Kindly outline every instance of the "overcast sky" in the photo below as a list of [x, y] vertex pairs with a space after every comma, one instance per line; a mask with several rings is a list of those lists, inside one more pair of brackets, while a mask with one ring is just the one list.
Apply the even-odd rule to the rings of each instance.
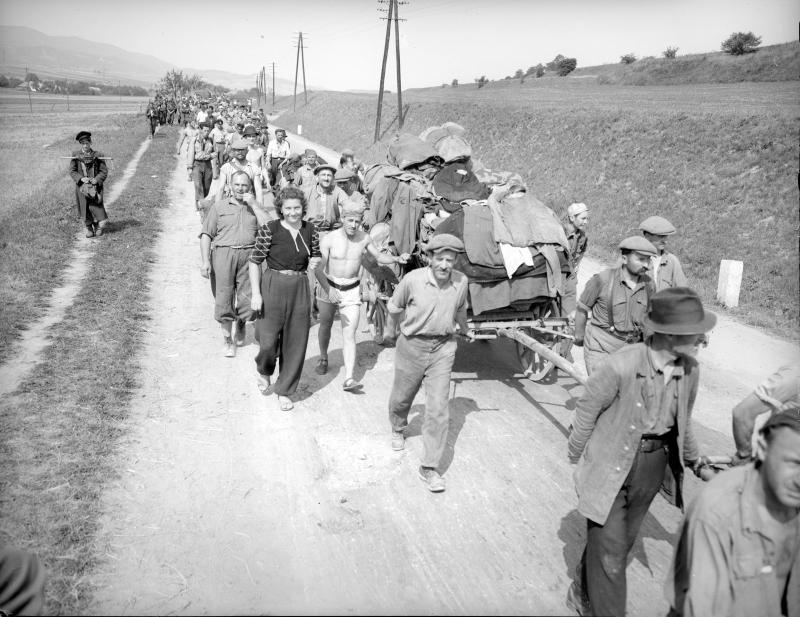
[[[558, 54], [577, 58], [579, 67], [619, 61], [620, 55], [657, 56], [668, 46], [679, 46], [679, 55], [719, 50], [720, 42], [734, 31], [752, 31], [763, 38], [764, 45], [797, 40], [800, 4], [797, 0], [411, 0], [400, 6], [400, 30], [403, 88], [448, 84], [454, 77], [464, 82], [484, 74], [493, 80], [541, 62], [546, 63]], [[335, 89], [377, 89], [386, 27], [377, 8], [388, 6], [376, 0], [233, 0], [103, 0], [88, 3], [59, 0], [0, 0], [0, 24], [27, 26], [51, 35], [72, 35], [151, 55], [185, 68], [224, 70], [248, 75], [275, 60], [277, 77], [295, 79], [295, 31], [306, 32], [306, 72], [308, 84]], [[393, 37], [387, 73], [388, 88], [395, 90], [395, 61]]]

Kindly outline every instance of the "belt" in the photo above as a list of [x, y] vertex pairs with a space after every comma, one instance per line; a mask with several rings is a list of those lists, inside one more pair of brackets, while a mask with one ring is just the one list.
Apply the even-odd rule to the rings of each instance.
[[215, 245], [215, 248], [221, 248], [242, 249], [250, 249], [254, 248], [254, 244], [248, 244], [244, 245]]
[[610, 334], [616, 338], [627, 343], [638, 342], [642, 340], [640, 331], [632, 331], [626, 332], [608, 328], [609, 327], [592, 322], [592, 324]]
[[330, 280], [330, 278], [326, 277], [328, 281], [329, 285], [341, 291], [347, 291], [355, 288], [360, 285], [360, 281], [357, 280], [351, 283], [346, 284], [342, 285]]
[[292, 270], [279, 270], [268, 268], [269, 271], [280, 274], [284, 275], [293, 276], [300, 276], [306, 274], [305, 270], [300, 271]]
[[667, 433], [662, 435], [642, 435], [639, 446], [639, 450], [642, 452], [653, 452], [661, 449], [668, 445], [672, 438], [672, 433]]
[[449, 339], [453, 336], [451, 334], [435, 335], [418, 334], [414, 334], [405, 338], [419, 338], [429, 340], [442, 340]]

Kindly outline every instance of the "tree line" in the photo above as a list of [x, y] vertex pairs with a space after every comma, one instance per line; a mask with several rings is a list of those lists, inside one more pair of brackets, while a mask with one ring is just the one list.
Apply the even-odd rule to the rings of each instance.
[[123, 84], [117, 85], [88, 81], [63, 79], [41, 79], [34, 73], [28, 72], [24, 79], [10, 77], [0, 74], [0, 87], [7, 88], [15, 88], [22, 84], [28, 84], [28, 87], [37, 92], [60, 94], [83, 95], [109, 95], [132, 96], [147, 96], [147, 90], [141, 87]]

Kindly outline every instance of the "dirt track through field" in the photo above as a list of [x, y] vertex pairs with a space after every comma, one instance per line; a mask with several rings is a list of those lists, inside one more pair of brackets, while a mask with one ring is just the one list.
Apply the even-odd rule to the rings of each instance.
[[[44, 315], [28, 327], [10, 353], [8, 361], [0, 366], [0, 397], [5, 396], [15, 391], [40, 360], [42, 352], [50, 343], [50, 329], [62, 320], [67, 310], [72, 304], [79, 291], [98, 242], [105, 241], [103, 238], [93, 239], [86, 238], [82, 229], [76, 235], [75, 244], [66, 262], [69, 264], [65, 270], [63, 284], [54, 289], [48, 301]], [[109, 215], [110, 226], [114, 226], [112, 206], [124, 190], [136, 171], [139, 161], [151, 143], [150, 139], [145, 139], [126, 167], [121, 176], [111, 178], [105, 201], [105, 205]]]
[[[390, 451], [386, 403], [392, 376], [394, 350], [373, 345], [367, 332], [359, 332], [357, 378], [364, 382], [364, 395], [342, 393], [341, 332], [335, 324], [328, 376], [315, 375], [317, 326], [312, 327], [305, 368], [293, 413], [279, 412], [276, 397], [263, 397], [256, 390], [252, 331], [235, 359], [225, 359], [207, 280], [199, 277], [199, 219], [194, 211], [192, 189], [179, 162], [173, 178], [151, 278], [152, 323], [143, 344], [141, 388], [135, 396], [118, 462], [121, 477], [107, 488], [97, 550], [102, 561], [93, 578], [97, 593], [89, 610], [95, 614], [299, 614], [567, 614], [564, 598], [584, 537], [585, 522], [576, 512], [571, 468], [566, 462], [565, 435], [580, 387], [565, 377], [550, 385], [531, 383], [516, 373], [515, 352], [509, 340], [460, 344], [451, 389], [451, 425], [443, 469], [449, 486], [444, 494], [431, 495], [416, 477], [421, 447], [419, 416], [413, 414], [405, 452]], [[703, 373], [704, 398], [696, 414], [700, 444], [718, 452], [730, 452], [729, 411], [736, 398], [785, 359], [788, 347], [733, 323], [738, 334], [725, 370], [712, 366]], [[666, 614], [662, 588], [680, 514], [658, 499], [646, 520], [629, 569], [629, 615]], [[749, 372], [737, 373], [738, 364], [749, 364]], [[716, 347], [716, 335], [701, 361]], [[690, 496], [698, 485], [688, 479]]]

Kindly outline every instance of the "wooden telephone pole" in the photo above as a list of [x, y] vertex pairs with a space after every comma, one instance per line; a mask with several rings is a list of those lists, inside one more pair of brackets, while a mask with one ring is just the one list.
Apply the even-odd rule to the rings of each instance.
[[295, 80], [294, 87], [294, 92], [293, 111], [296, 111], [297, 88], [298, 82], [298, 72], [301, 61], [302, 63], [303, 90], [305, 103], [307, 106], [307, 96], [306, 81], [304, 59], [304, 34], [308, 33], [298, 32], [298, 38], [296, 44], [297, 51]]
[[408, 3], [400, 0], [379, 0], [380, 5], [388, 2], [388, 16], [380, 19], [386, 19], [387, 23], [378, 98], [378, 103], [374, 138], [374, 142], [379, 141], [386, 68], [391, 34], [391, 23], [394, 19], [395, 29], [396, 57], [397, 90], [398, 104], [398, 117], [399, 129], [403, 127], [403, 117], [402, 94], [400, 49], [399, 32], [399, 21], [406, 21], [399, 18], [399, 5]]

